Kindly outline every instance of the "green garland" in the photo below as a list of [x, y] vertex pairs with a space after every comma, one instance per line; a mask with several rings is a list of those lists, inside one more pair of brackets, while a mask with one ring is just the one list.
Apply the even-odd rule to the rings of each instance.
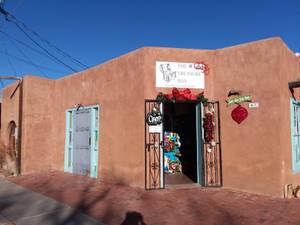
[[[172, 103], [178, 102], [182, 102], [182, 100], [177, 100], [175, 96], [172, 96], [170, 99], [168, 96], [161, 92], [159, 92], [156, 98], [156, 101], [161, 102], [174, 102]], [[204, 97], [203, 93], [201, 93], [197, 95], [197, 100], [184, 100], [187, 101], [199, 101], [205, 105], [208, 103], [208, 99]]]

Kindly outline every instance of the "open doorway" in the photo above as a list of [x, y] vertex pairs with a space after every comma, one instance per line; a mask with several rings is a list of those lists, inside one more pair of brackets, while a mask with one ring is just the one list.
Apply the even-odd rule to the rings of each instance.
[[165, 185], [186, 184], [201, 183], [202, 177], [201, 179], [202, 161], [201, 146], [200, 139], [201, 141], [200, 118], [200, 104], [196, 102], [191, 102], [187, 103], [164, 103], [164, 169]]
[[[222, 187], [222, 173], [220, 131], [219, 117], [220, 118], [219, 102], [215, 101], [211, 101], [204, 104], [199, 101], [171, 102], [162, 102], [155, 100], [145, 99], [145, 190], [151, 190], [162, 189], [169, 186], [179, 184], [199, 184], [206, 187]], [[169, 146], [166, 144], [167, 137], [173, 140], [175, 144]], [[209, 141], [205, 138], [208, 134], [213, 138]], [[169, 154], [173, 161], [168, 160], [165, 156]], [[207, 120], [212, 123], [207, 130]], [[172, 149], [173, 153], [167, 153]]]

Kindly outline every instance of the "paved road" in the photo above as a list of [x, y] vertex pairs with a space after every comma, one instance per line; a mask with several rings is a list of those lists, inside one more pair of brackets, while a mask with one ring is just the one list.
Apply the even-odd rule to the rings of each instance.
[[12, 222], [18, 225], [104, 225], [103, 223], [99, 222], [92, 218], [66, 205], [49, 198], [43, 195], [36, 193], [12, 183], [4, 179], [0, 178], [0, 225], [10, 222]]

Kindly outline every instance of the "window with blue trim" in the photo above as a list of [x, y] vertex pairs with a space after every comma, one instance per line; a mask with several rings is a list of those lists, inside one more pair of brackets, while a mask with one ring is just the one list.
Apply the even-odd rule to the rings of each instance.
[[292, 151], [292, 168], [293, 172], [300, 172], [300, 101], [297, 101], [293, 99], [291, 99], [291, 131]]

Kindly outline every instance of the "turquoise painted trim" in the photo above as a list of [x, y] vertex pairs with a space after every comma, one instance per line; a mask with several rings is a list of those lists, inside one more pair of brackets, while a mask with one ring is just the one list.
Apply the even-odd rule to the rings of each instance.
[[[296, 173], [300, 172], [300, 131], [299, 133], [300, 127], [300, 101], [297, 101], [291, 98], [290, 101], [291, 122], [291, 134], [292, 154], [292, 172], [295, 173]], [[296, 119], [293, 118], [297, 117], [297, 121], [294, 120]], [[295, 123], [298, 122], [298, 124], [297, 124]], [[298, 128], [297, 130], [297, 126], [298, 125]], [[297, 158], [298, 156], [298, 160]]]
[[[64, 171], [67, 172], [72, 172], [72, 162], [73, 144], [74, 133], [73, 130], [74, 120], [73, 115], [74, 117], [73, 111], [68, 111], [67, 109], [66, 114], [66, 125], [65, 142], [64, 167]], [[70, 123], [70, 119], [72, 122], [72, 124]], [[72, 117], [72, 121], [71, 119], [71, 116]], [[71, 137], [71, 141], [70, 139]]]
[[98, 176], [98, 171], [99, 151], [99, 110], [99, 106], [95, 106], [90, 109], [92, 110], [91, 113], [92, 118], [91, 121], [91, 161], [90, 176], [94, 178], [97, 178]]
[[197, 156], [197, 183], [202, 185], [203, 183], [202, 164], [203, 160], [202, 147], [202, 128], [201, 103], [200, 103], [196, 105], [196, 138]]
[[67, 155], [68, 150], [67, 150], [69, 145], [68, 142], [68, 124], [69, 124], [68, 120], [69, 122], [68, 117], [68, 112], [65, 113], [66, 124], [65, 139], [65, 143], [64, 158], [64, 172], [69, 172], [69, 169], [67, 164], [68, 160], [68, 153]]
[[[99, 140], [100, 134], [99, 130], [100, 116], [100, 109], [99, 105], [94, 105], [90, 106], [82, 106], [81, 109], [91, 109], [91, 154], [90, 159], [91, 161], [90, 166], [91, 164], [90, 171], [90, 177], [96, 178], [98, 177], [99, 157]], [[74, 112], [78, 109], [76, 108], [71, 108], [66, 110], [66, 129], [65, 140], [64, 167], [64, 171], [72, 173], [73, 170], [72, 165], [73, 157], [73, 153], [74, 123]], [[72, 116], [72, 125], [70, 128], [70, 116]], [[69, 139], [69, 138], [71, 137], [71, 143]], [[70, 132], [71, 132], [71, 136], [70, 136]]]

